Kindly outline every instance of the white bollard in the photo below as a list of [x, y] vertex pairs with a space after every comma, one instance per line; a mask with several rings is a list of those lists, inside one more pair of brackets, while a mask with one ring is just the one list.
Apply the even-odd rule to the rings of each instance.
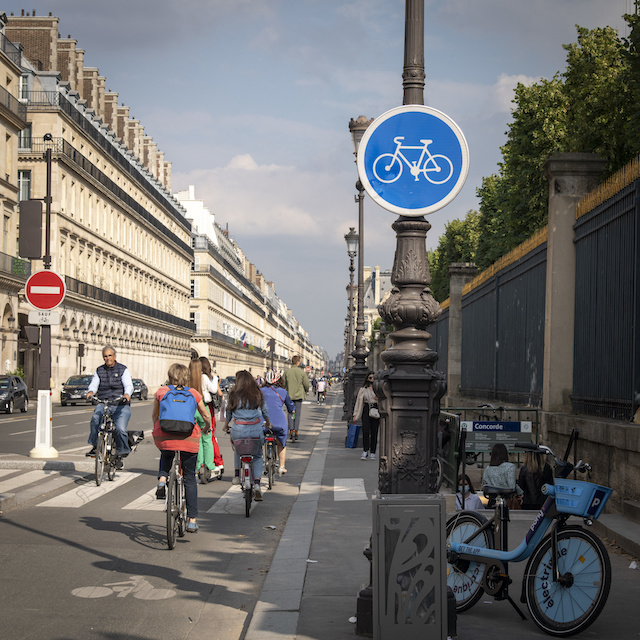
[[58, 458], [58, 451], [52, 445], [52, 395], [51, 390], [38, 390], [38, 396], [36, 422], [36, 428], [35, 447], [29, 452], [29, 456], [33, 458]]

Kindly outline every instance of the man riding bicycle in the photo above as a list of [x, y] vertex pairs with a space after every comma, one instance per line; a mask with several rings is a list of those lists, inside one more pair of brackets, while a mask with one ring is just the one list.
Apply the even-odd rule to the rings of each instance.
[[[99, 400], [112, 400], [123, 396], [123, 401], [111, 411], [116, 429], [116, 454], [118, 458], [116, 465], [117, 470], [123, 468], [122, 458], [126, 457], [130, 452], [128, 441], [127, 427], [131, 414], [129, 403], [133, 388], [131, 377], [126, 365], [116, 362], [116, 350], [110, 346], [105, 346], [102, 351], [104, 364], [96, 369], [86, 395], [87, 400], [91, 400], [95, 394]], [[98, 404], [91, 419], [89, 442], [92, 448], [86, 455], [90, 457], [96, 454], [97, 435], [105, 408], [103, 404]]]

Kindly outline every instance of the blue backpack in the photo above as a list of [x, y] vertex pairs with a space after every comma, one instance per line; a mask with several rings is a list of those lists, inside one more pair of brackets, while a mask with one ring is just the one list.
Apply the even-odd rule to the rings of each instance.
[[181, 388], [177, 388], [173, 385], [168, 385], [169, 390], [160, 401], [159, 406], [159, 419], [160, 429], [164, 432], [178, 435], [187, 436], [191, 434], [195, 425], [195, 415], [197, 408], [196, 399], [191, 393], [188, 387]]

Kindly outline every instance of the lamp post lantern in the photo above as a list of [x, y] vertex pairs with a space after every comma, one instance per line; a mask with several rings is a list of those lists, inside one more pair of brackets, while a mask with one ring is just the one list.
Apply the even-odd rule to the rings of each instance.
[[348, 305], [347, 330], [345, 333], [345, 367], [348, 372], [347, 381], [344, 388], [344, 396], [343, 419], [348, 421], [351, 417], [351, 412], [353, 405], [353, 388], [351, 376], [351, 371], [353, 367], [353, 356], [352, 352], [353, 338], [353, 317], [354, 307], [353, 303], [354, 285], [354, 260], [358, 252], [359, 236], [354, 227], [350, 227], [349, 232], [344, 236], [347, 246], [347, 251], [350, 261], [350, 279], [348, 287]]

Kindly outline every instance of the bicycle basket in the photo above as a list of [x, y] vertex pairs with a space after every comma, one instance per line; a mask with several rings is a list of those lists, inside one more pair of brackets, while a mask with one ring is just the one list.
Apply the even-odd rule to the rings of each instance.
[[547, 495], [554, 495], [556, 506], [558, 512], [597, 519], [601, 513], [612, 492], [611, 488], [584, 481], [565, 479], [555, 479], [555, 485], [545, 485]]
[[241, 438], [233, 441], [233, 445], [236, 452], [239, 456], [246, 455], [255, 456], [259, 454], [262, 448], [262, 442], [260, 438]]

